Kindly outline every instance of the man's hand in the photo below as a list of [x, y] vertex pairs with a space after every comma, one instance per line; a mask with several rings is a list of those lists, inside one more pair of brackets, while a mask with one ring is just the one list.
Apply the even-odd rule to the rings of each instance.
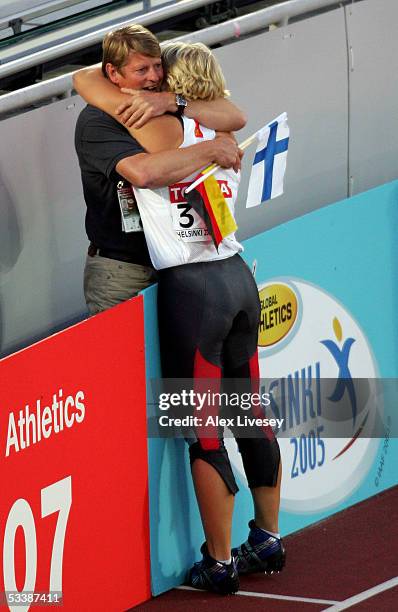
[[172, 96], [169, 92], [155, 92], [143, 90], [135, 90], [122, 88], [121, 92], [129, 94], [130, 98], [116, 109], [116, 113], [120, 118], [121, 122], [128, 128], [133, 128], [137, 129], [142, 127], [152, 118], [162, 115], [168, 111], [175, 111], [176, 107], [175, 102]]
[[229, 133], [218, 132], [216, 137], [213, 142], [215, 147], [215, 157], [214, 162], [225, 168], [232, 168], [237, 172], [241, 167], [241, 160], [243, 156], [243, 151], [240, 150], [233, 134]]

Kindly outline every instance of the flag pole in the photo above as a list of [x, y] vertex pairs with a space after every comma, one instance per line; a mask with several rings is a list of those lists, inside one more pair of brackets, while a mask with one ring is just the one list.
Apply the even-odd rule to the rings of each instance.
[[[218, 164], [213, 164], [206, 169], [205, 168], [205, 173], [200, 176], [192, 183], [185, 189], [185, 193], [188, 193], [201, 183], [207, 178], [216, 172], [220, 167]], [[258, 129], [256, 132], [242, 142], [238, 147], [242, 150], [246, 149], [249, 145], [253, 143], [257, 135]]]

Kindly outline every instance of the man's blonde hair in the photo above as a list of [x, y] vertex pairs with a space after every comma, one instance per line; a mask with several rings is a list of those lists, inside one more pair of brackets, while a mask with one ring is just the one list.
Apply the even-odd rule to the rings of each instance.
[[107, 77], [106, 66], [110, 62], [120, 73], [127, 61], [131, 52], [135, 52], [152, 57], [161, 57], [161, 51], [160, 46], [156, 36], [144, 27], [138, 24], [133, 24], [110, 32], [105, 36], [102, 46], [103, 51], [102, 68], [103, 75]]
[[213, 100], [217, 98], [230, 96], [226, 86], [225, 79], [219, 64], [209, 48], [201, 43], [170, 42], [165, 44], [162, 48], [162, 56], [163, 64], [166, 74], [166, 80], [169, 91], [180, 94], [189, 99]]

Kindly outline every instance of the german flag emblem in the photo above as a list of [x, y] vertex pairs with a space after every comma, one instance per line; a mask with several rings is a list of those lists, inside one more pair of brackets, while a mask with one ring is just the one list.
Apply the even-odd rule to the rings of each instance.
[[[211, 237], [217, 250], [219, 245], [223, 239], [237, 230], [237, 225], [235, 220], [221, 191], [221, 189], [215, 177], [211, 175], [198, 185], [191, 192], [185, 194], [185, 198], [192, 208], [198, 213], [205, 223]], [[205, 171], [199, 175], [200, 177]]]

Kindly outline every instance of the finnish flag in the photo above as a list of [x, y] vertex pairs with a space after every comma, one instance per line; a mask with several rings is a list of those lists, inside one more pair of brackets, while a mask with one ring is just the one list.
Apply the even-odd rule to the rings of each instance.
[[261, 129], [256, 134], [258, 142], [250, 179], [246, 207], [248, 208], [257, 206], [267, 200], [277, 197], [283, 193], [283, 181], [286, 168], [287, 153], [289, 138], [289, 129], [287, 121], [287, 113], [285, 112]]

